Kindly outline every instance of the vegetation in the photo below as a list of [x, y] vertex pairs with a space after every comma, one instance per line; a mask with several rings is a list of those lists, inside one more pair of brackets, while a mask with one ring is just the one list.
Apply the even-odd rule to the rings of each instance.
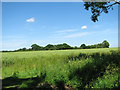
[[84, 44], [83, 44], [79, 47], [82, 49], [84, 49], [97, 48], [109, 48], [109, 46], [110, 44], [105, 40], [101, 43], [93, 45], [89, 45], [87, 46]]
[[[100, 2], [93, 2], [93, 0], [89, 0], [89, 3], [88, 0], [83, 0], [84, 2], [85, 9], [88, 10], [90, 9], [92, 14], [91, 19], [93, 22], [99, 21], [98, 20], [98, 16], [100, 16], [100, 14], [104, 12], [104, 13], [108, 13], [111, 8], [113, 11], [113, 6], [116, 5], [120, 5], [120, 1], [114, 0], [109, 1], [111, 0], [106, 1], [108, 0], [104, 0]], [[110, 2], [113, 1], [115, 2]]]
[[65, 89], [76, 88], [74, 89], [87, 88], [119, 88], [120, 84], [119, 75], [120, 75], [119, 70], [120, 72], [119, 67], [120, 63], [119, 61], [120, 53], [117, 48], [103, 48], [99, 49], [84, 49], [64, 50], [58, 50], [42, 51], [38, 51], [10, 52], [6, 52], [2, 53], [2, 60], [3, 58], [2, 65], [2, 80], [3, 88], [45, 88], [56, 89], [58, 88], [62, 90]]
[[[32, 48], [26, 49], [28, 48], [24, 48], [16, 50], [14, 51], [32, 51], [45, 50], [60, 50], [73, 49], [85, 49], [98, 48], [109, 48], [109, 44], [110, 45], [105, 39], [103, 42], [99, 44], [91, 45], [85, 46], [87, 45], [83, 44], [79, 47], [75, 46], [76, 47], [73, 47], [65, 43], [56, 45], [48, 44], [47, 46], [43, 47], [36, 44], [31, 45]], [[5, 52], [9, 52], [7, 51], [2, 51]]]

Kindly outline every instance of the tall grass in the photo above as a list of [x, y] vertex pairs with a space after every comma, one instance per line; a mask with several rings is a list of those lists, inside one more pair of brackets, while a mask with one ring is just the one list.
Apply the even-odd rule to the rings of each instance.
[[[10, 88], [10, 87], [25, 88], [44, 88], [46, 87], [53, 88], [57, 87], [62, 89], [66, 87], [79, 89], [80, 88], [105, 88], [103, 87], [109, 88], [118, 87], [119, 85], [118, 73], [119, 69], [120, 62], [119, 61], [120, 54], [117, 50], [117, 48], [106, 48], [102, 49], [91, 49], [81, 50], [83, 49], [77, 50], [64, 50], [44, 51], [37, 51], [15, 52], [3, 53], [2, 62], [2, 69], [3, 87]], [[109, 80], [109, 78], [113, 78], [112, 79], [111, 83]], [[111, 84], [107, 84], [107, 83], [109, 83]]]

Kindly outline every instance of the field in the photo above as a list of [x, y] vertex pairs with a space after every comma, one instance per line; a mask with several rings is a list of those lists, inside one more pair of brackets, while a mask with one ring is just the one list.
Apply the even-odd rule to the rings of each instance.
[[119, 74], [119, 70], [120, 60], [119, 62], [120, 53], [118, 52], [118, 48], [104, 48], [102, 49], [86, 49], [66, 50], [60, 50], [40, 51], [34, 51], [14, 52], [6, 52], [2, 53], [2, 74], [3, 88], [49, 88], [53, 89], [57, 88], [62, 89], [73, 88], [77, 89], [84, 88], [118, 88], [120, 85]]

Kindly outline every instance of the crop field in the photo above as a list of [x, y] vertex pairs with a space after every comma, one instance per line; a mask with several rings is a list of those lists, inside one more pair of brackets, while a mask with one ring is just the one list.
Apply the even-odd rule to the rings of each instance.
[[104, 48], [100, 49], [84, 49], [64, 50], [58, 50], [38, 51], [34, 51], [14, 52], [3, 52], [2, 55], [2, 80], [3, 88], [46, 88], [57, 89], [55, 88], [62, 89], [71, 89], [76, 88], [74, 89], [87, 88], [118, 88], [120, 85], [119, 75], [120, 57], [120, 52], [118, 52], [118, 48]]

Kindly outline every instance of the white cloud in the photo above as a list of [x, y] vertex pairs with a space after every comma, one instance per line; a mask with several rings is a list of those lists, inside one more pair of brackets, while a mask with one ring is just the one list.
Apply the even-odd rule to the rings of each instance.
[[87, 26], [82, 26], [81, 29], [87, 29]]
[[82, 33], [77, 33], [66, 36], [66, 38], [70, 38], [81, 37], [85, 36], [89, 34], [88, 32], [84, 32]]
[[34, 17], [27, 19], [26, 22], [34, 22], [35, 21]]

